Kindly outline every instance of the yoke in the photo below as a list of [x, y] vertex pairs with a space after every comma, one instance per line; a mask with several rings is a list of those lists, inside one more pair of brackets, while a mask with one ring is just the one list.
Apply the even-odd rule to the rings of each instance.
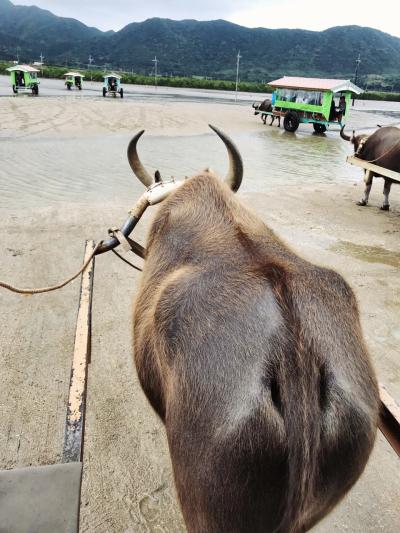
[[378, 174], [381, 176], [388, 178], [395, 182], [400, 183], [400, 172], [393, 171], [385, 168], [381, 166], [371, 163], [353, 155], [349, 155], [351, 156], [347, 156], [346, 161], [352, 165], [357, 166], [364, 169], [364, 170], [368, 170]]

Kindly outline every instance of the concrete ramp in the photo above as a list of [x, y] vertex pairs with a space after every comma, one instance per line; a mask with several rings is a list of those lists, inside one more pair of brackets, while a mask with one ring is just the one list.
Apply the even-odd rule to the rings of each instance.
[[77, 463], [60, 464], [36, 467], [31, 467], [2, 471], [0, 473], [0, 533], [76, 533], [78, 529], [82, 463]]

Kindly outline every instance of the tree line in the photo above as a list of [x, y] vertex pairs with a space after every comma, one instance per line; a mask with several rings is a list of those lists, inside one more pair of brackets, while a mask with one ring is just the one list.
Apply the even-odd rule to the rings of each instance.
[[[117, 72], [122, 78], [123, 83], [148, 86], [157, 84], [158, 86], [205, 89], [231, 91], [235, 91], [237, 83], [233, 80], [222, 80], [197, 77], [169, 76], [157, 76], [157, 77], [127, 72]], [[390, 86], [395, 91], [379, 91], [379, 83], [377, 79], [374, 84], [370, 81], [368, 84], [372, 90], [366, 90], [363, 94], [354, 97], [363, 100], [375, 100], [400, 101], [400, 78], [391, 77], [390, 80], [385, 81], [386, 87]], [[242, 92], [261, 93], [272, 93], [273, 88], [265, 84], [256, 82], [244, 81], [238, 82], [238, 90]], [[66, 67], [45, 65], [40, 68], [40, 76], [44, 78], [63, 79], [65, 72], [76, 67]], [[94, 81], [103, 81], [104, 71], [97, 69], [78, 69], [85, 76], [86, 80], [90, 79]], [[0, 74], [8, 74], [6, 68], [10, 66], [10, 62], [0, 62]]]

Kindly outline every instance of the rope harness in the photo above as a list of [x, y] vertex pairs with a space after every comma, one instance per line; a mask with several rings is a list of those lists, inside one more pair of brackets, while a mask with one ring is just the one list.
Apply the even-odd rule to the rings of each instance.
[[[6, 282], [0, 280], [0, 287], [16, 293], [30, 295], [54, 291], [62, 288], [77, 278], [85, 270], [96, 255], [110, 250], [119, 258], [131, 267], [139, 271], [143, 270], [129, 261], [114, 250], [114, 246], [121, 245], [124, 251], [130, 251], [144, 260], [146, 251], [143, 247], [128, 236], [124, 234], [122, 230], [117, 228], [110, 228], [108, 232], [111, 238], [115, 240], [115, 243], [107, 247], [108, 243], [102, 240], [97, 243], [94, 249], [88, 258], [76, 273], [57, 285], [39, 288], [24, 288], [16, 287]], [[148, 187], [147, 191], [141, 196], [133, 208], [129, 211], [130, 221], [134, 220], [134, 224], [131, 228], [137, 223], [148, 206], [157, 204], [163, 200], [183, 182], [172, 180], [161, 182], [157, 182]]]
[[[134, 248], [131, 243], [135, 241], [130, 240], [122, 233], [120, 229], [116, 228], [112, 228], [108, 230], [110, 236], [117, 238], [124, 251], [132, 251], [134, 254], [135, 252]], [[138, 271], [142, 271], [142, 269], [129, 261], [121, 255], [114, 249], [110, 250], [118, 257], [127, 264]]]
[[21, 294], [30, 294], [30, 295], [42, 293], [49, 292], [62, 288], [71, 282], [75, 279], [85, 270], [92, 260], [95, 255], [97, 250], [102, 242], [99, 242], [95, 247], [93, 251], [89, 257], [78, 271], [72, 276], [68, 278], [59, 284], [51, 286], [40, 288], [29, 289], [25, 288], [19, 288], [7, 283], [0, 280], [0, 286], [10, 291]]
[[[0, 287], [1, 287], [15, 293], [22, 294], [30, 295], [49, 292], [57, 290], [62, 288], [77, 278], [80, 274], [84, 272], [91, 262], [95, 256], [99, 248], [103, 241], [100, 241], [95, 247], [92, 252], [88, 258], [78, 271], [73, 275], [57, 285], [40, 288], [22, 288], [16, 287], [10, 284], [0, 280]], [[121, 255], [113, 249], [112, 252], [123, 261], [133, 268], [139, 271], [143, 270], [126, 259]], [[135, 252], [130, 246], [128, 240], [125, 240], [128, 244], [130, 251]], [[114, 237], [118, 238], [115, 231]], [[124, 239], [126, 239], [124, 235]]]
[[[400, 145], [400, 140], [394, 144], [391, 148], [378, 157], [372, 160], [363, 160], [369, 163], [373, 163], [380, 160], [381, 159], [390, 153], [396, 148]], [[367, 140], [367, 138], [361, 141], [355, 153], [356, 156], [359, 156], [363, 148], [365, 143]]]

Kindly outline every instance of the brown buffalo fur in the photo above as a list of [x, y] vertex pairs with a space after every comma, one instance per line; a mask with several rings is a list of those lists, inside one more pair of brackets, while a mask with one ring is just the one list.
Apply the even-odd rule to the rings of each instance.
[[293, 533], [307, 530], [331, 510], [351, 487], [362, 473], [372, 448], [376, 432], [378, 409], [377, 385], [361, 332], [356, 301], [352, 291], [340, 275], [330, 270], [316, 266], [298, 257], [253, 213], [242, 205], [228, 188], [206, 172], [189, 180], [160, 206], [150, 231], [146, 261], [134, 315], [134, 345], [136, 365], [141, 384], [151, 404], [165, 424], [178, 496], [189, 533]]

